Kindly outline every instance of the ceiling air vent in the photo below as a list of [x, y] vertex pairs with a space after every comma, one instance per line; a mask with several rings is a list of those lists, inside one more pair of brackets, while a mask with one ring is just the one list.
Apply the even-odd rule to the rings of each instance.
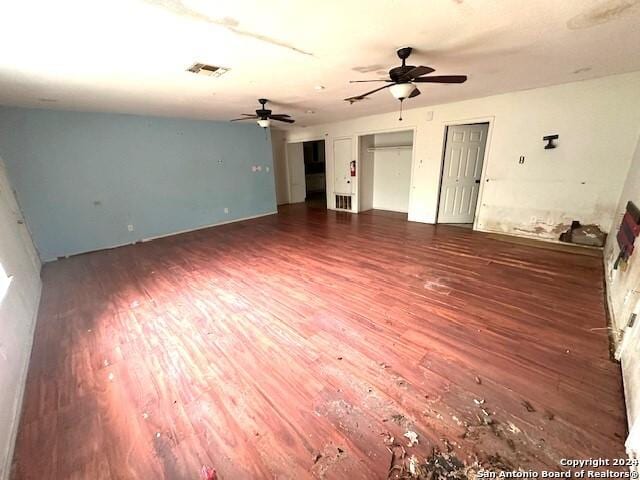
[[200, 75], [208, 76], [219, 77], [228, 71], [229, 69], [217, 66], [200, 63], [196, 63], [187, 69], [187, 71]]

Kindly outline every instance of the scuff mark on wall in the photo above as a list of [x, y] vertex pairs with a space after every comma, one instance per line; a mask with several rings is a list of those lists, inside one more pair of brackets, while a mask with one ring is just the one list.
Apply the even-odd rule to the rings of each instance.
[[570, 19], [567, 23], [567, 27], [572, 30], [589, 28], [609, 22], [621, 17], [632, 14], [635, 7], [640, 6], [640, 0], [609, 0], [599, 5], [588, 10]]
[[563, 223], [551, 224], [544, 222], [540, 222], [528, 228], [514, 227], [512, 230], [521, 232], [532, 235], [540, 236], [544, 236], [546, 238], [554, 238], [568, 228], [570, 224]]
[[[504, 233], [517, 233], [529, 237], [537, 237], [541, 239], [552, 240], [557, 240], [559, 235], [570, 227], [570, 222], [560, 222], [554, 223], [549, 220], [547, 221], [540, 220], [529, 225], [525, 224], [515, 225], [512, 220], [502, 219], [490, 219], [482, 221], [481, 230]], [[549, 212], [545, 212], [546, 217], [540, 216], [543, 218], [549, 217], [553, 218]]]
[[143, 0], [151, 5], [163, 8], [175, 14], [189, 18], [194, 20], [206, 22], [226, 29], [238, 35], [248, 37], [280, 47], [288, 49], [307, 56], [314, 56], [313, 53], [300, 49], [285, 42], [257, 33], [247, 31], [239, 28], [239, 22], [237, 19], [226, 17], [219, 19], [213, 18], [205, 14], [186, 6], [181, 0]]

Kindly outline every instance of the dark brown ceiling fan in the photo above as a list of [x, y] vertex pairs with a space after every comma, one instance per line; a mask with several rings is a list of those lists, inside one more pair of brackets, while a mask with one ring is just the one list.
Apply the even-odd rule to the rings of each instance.
[[416, 66], [406, 65], [406, 61], [413, 49], [410, 47], [404, 47], [397, 50], [397, 54], [402, 62], [401, 66], [395, 67], [389, 70], [389, 79], [361, 80], [352, 81], [349, 83], [380, 82], [384, 82], [388, 84], [360, 95], [344, 99], [352, 104], [363, 99], [376, 92], [389, 88], [392, 95], [401, 102], [401, 112], [402, 110], [402, 102], [407, 98], [412, 98], [417, 96], [421, 93], [415, 85], [417, 83], [443, 83], [447, 84], [464, 83], [467, 79], [467, 75], [455, 75], [425, 76], [435, 71], [433, 68], [425, 66]]
[[261, 108], [255, 111], [255, 114], [242, 114], [243, 117], [230, 120], [233, 122], [245, 120], [257, 120], [258, 125], [263, 128], [268, 128], [270, 125], [270, 121], [273, 120], [293, 124], [295, 121], [287, 114], [273, 114], [272, 110], [264, 108], [268, 100], [263, 98], [257, 100], [261, 104]]

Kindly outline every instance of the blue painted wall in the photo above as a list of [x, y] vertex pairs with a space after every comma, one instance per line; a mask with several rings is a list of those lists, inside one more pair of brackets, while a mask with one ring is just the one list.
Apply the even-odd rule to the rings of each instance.
[[[252, 123], [238, 124], [101, 113], [87, 113], [0, 107], [0, 155], [4, 160], [42, 260], [134, 242], [141, 239], [276, 211], [270, 134]], [[262, 165], [262, 171], [252, 172], [253, 165]], [[128, 232], [128, 224], [134, 225], [134, 232]]]

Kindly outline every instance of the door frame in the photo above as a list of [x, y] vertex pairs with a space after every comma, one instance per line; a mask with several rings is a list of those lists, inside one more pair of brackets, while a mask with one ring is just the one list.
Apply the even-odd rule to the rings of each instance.
[[495, 117], [483, 117], [461, 120], [446, 121], [442, 123], [443, 132], [440, 170], [436, 208], [435, 215], [435, 223], [438, 224], [442, 185], [446, 148], [448, 129], [451, 126], [455, 126], [479, 124], [488, 124], [487, 136], [483, 158], [483, 162], [480, 181], [480, 185], [474, 215], [473, 230], [477, 230], [477, 225], [484, 192], [485, 183], [487, 182], [486, 176], [489, 153]]
[[[286, 140], [285, 143], [284, 153], [285, 155], [285, 174], [287, 182], [287, 204], [291, 204], [291, 186], [289, 165], [288, 150], [288, 145], [293, 144], [309, 142], [314, 141], [325, 141], [325, 176], [326, 174], [326, 136], [315, 136], [317, 137], [312, 137], [301, 140], [292, 141]], [[325, 179], [325, 185], [326, 183], [326, 177]]]
[[[360, 190], [359, 186], [360, 182], [359, 172], [362, 172], [361, 164], [360, 151], [359, 147], [360, 137], [364, 136], [388, 133], [397, 133], [407, 131], [412, 131], [412, 146], [411, 163], [409, 187], [409, 211], [411, 206], [411, 195], [414, 188], [414, 169], [416, 158], [416, 150], [418, 130], [417, 126], [413, 124], [398, 127], [375, 129], [363, 131], [359, 131], [354, 134], [356, 139], [355, 154], [356, 162], [357, 192], [356, 196], [357, 198], [357, 207], [356, 211], [360, 212]], [[406, 216], [410, 216], [408, 212]]]

